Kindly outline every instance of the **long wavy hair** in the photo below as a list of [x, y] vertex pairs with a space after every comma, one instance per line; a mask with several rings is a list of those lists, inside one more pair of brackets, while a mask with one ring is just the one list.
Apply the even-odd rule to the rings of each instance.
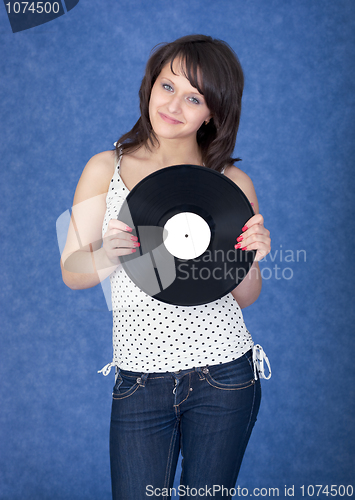
[[241, 159], [231, 157], [234, 150], [241, 112], [241, 103], [244, 84], [244, 78], [242, 68], [238, 58], [232, 49], [226, 42], [203, 35], [188, 35], [170, 43], [160, 44], [154, 48], [146, 66], [146, 70], [139, 92], [141, 117], [130, 131], [119, 138], [116, 144], [116, 153], [133, 152], [143, 145], [149, 148], [159, 143], [150, 122], [149, 113], [149, 102], [152, 88], [163, 67], [170, 62], [172, 73], [174, 60], [178, 58], [181, 63], [181, 71], [190, 83], [194, 87], [204, 96], [206, 104], [213, 116], [207, 124], [203, 123], [197, 132], [196, 137], [201, 153], [204, 166], [220, 172], [225, 166]]

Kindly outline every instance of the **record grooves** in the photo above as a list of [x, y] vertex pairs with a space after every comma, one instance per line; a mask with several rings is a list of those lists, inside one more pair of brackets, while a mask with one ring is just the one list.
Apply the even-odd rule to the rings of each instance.
[[235, 250], [236, 238], [241, 232], [246, 221], [254, 214], [248, 199], [235, 183], [223, 175], [208, 168], [194, 165], [176, 165], [159, 170], [146, 177], [131, 190], [123, 204], [117, 218], [132, 227], [140, 242], [139, 251], [119, 258], [123, 267], [130, 278], [141, 290], [158, 300], [171, 304], [186, 306], [199, 305], [214, 301], [230, 292], [240, 283], [250, 269], [255, 257], [255, 251]]

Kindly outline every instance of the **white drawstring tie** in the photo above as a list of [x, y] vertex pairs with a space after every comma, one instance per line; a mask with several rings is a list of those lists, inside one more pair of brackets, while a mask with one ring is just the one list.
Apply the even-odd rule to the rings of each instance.
[[[253, 354], [254, 376], [255, 380], [257, 380], [259, 374], [259, 377], [267, 380], [270, 379], [272, 373], [269, 360], [264, 351], [261, 345], [257, 344], [252, 348]], [[266, 363], [269, 372], [268, 376], [265, 376], [264, 362]]]
[[113, 361], [106, 365], [99, 371], [96, 373], [103, 373], [104, 376], [108, 376], [110, 372], [112, 367], [118, 367], [118, 366], [117, 362]]

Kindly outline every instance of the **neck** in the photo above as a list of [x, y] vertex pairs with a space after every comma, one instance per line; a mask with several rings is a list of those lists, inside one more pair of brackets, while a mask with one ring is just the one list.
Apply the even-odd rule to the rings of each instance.
[[197, 144], [197, 142], [163, 139], [159, 138], [159, 146], [152, 148], [152, 152], [150, 154], [155, 163], [161, 165], [162, 168], [171, 165], [187, 164], [202, 165], [202, 160], [201, 153]]

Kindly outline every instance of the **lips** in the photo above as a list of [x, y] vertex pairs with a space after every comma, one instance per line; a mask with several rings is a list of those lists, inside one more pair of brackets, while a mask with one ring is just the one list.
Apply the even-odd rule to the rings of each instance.
[[176, 120], [163, 113], [159, 112], [160, 117], [167, 123], [172, 124], [181, 124], [182, 122], [178, 120]]

